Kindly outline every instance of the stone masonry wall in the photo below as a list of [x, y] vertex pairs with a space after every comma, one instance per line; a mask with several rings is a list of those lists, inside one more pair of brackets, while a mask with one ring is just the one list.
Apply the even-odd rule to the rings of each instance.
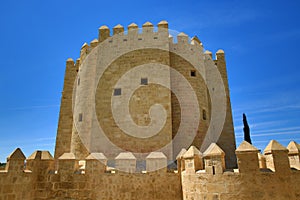
[[[217, 159], [222, 157], [221, 149], [216, 145], [207, 152], [203, 153], [205, 164], [202, 168], [193, 163], [196, 157], [184, 158], [186, 168], [181, 171], [182, 176], [183, 200], [200, 200], [204, 199], [221, 200], [251, 200], [255, 199], [264, 200], [284, 200], [282, 199], [296, 200], [300, 198], [300, 180], [299, 161], [295, 167], [289, 164], [289, 159], [296, 154], [290, 155], [291, 149], [288, 150], [275, 141], [271, 141], [264, 151], [264, 155], [261, 155], [255, 147], [244, 141], [236, 151], [239, 168], [232, 170], [221, 169], [222, 164], [222, 159]], [[299, 145], [297, 145], [297, 156], [299, 159]]]
[[197, 174], [189, 175], [185, 173], [182, 174], [184, 199], [189, 200], [193, 199], [196, 200], [204, 199], [223, 200], [252, 200], [256, 199], [263, 200], [276, 200], [293, 199], [295, 200], [300, 198], [299, 186], [300, 182], [300, 171], [292, 171], [290, 175], [285, 176], [269, 172], [261, 172], [257, 174], [243, 174], [231, 172], [226, 172], [223, 174]]
[[[175, 199], [194, 200], [210, 199], [217, 200], [241, 199], [246, 200], [258, 199], [263, 200], [281, 200], [285, 199], [296, 200], [300, 198], [300, 170], [299, 153], [300, 147], [296, 142], [291, 143], [295, 146], [287, 149], [283, 147], [276, 141], [271, 141], [264, 151], [264, 155], [259, 154], [257, 149], [248, 143], [243, 142], [236, 151], [239, 168], [229, 171], [225, 169], [224, 151], [215, 144], [211, 145], [203, 154], [193, 146], [178, 159], [185, 161], [178, 173], [167, 172], [166, 168], [154, 172], [128, 173], [110, 169], [98, 160], [87, 157], [84, 165], [75, 158], [74, 154], [70, 153], [65, 154], [55, 161], [48, 152], [36, 152], [26, 160], [26, 168], [24, 169], [25, 156], [19, 148], [9, 156], [5, 170], [0, 171], [0, 200], [6, 200], [21, 199], [25, 200], [40, 199], [74, 199], [78, 200], [85, 199], [95, 200], [102, 199], [121, 200], [147, 199], [152, 200], [156, 199], [161, 200]], [[295, 156], [298, 161], [291, 166], [289, 160], [295, 160]]]
[[150, 173], [129, 173], [114, 171], [106, 171], [106, 166], [102, 164], [99, 160], [87, 160], [85, 169], [80, 169], [79, 161], [67, 156], [56, 161], [57, 167], [54, 166], [55, 161], [52, 157], [44, 158], [37, 155], [34, 159], [28, 158], [26, 164], [26, 170], [24, 170], [24, 161], [25, 157], [20, 159], [10, 159], [6, 170], [0, 171], [0, 200], [29, 200], [56, 199], [91, 200], [95, 199], [128, 200], [141, 199], [182, 200], [180, 176], [178, 173], [169, 173], [166, 171], [162, 171]]
[[[73, 61], [69, 59], [67, 65], [57, 137], [55, 158], [59, 157], [62, 153], [73, 152], [78, 158], [83, 159], [91, 152], [103, 152], [109, 157], [113, 157], [123, 151], [130, 151], [140, 155], [153, 151], [162, 151], [172, 161], [183, 146], [187, 147], [192, 144], [201, 149], [208, 147], [211, 142], [217, 142], [229, 156], [227, 162], [229, 168], [236, 166], [234, 153], [235, 142], [224, 51], [219, 51], [215, 62], [203, 53], [203, 46], [201, 42], [196, 36], [190, 39], [184, 32], [172, 37], [173, 32], [169, 33], [167, 21], [162, 21], [155, 27], [148, 21], [140, 28], [134, 23], [129, 25], [127, 32], [122, 25], [114, 26], [112, 35], [108, 26], [100, 26], [99, 31], [99, 37], [88, 44], [83, 45], [80, 52], [80, 56], [75, 65]], [[212, 96], [207, 90], [215, 90], [215, 94], [220, 92], [213, 84], [216, 78], [210, 70], [217, 67], [222, 77], [220, 85], [224, 85], [226, 102], [217, 102], [214, 107], [222, 106], [227, 102], [226, 115], [223, 120], [219, 111], [212, 113], [210, 101]], [[191, 90], [195, 94], [196, 106], [191, 96]], [[216, 124], [220, 124], [224, 129], [215, 130]], [[120, 89], [121, 95], [114, 95], [115, 89]], [[141, 84], [142, 78], [146, 78], [149, 83]], [[191, 88], [187, 88], [183, 81], [187, 82]], [[127, 95], [135, 91], [128, 100]], [[220, 137], [214, 133], [221, 133]]]

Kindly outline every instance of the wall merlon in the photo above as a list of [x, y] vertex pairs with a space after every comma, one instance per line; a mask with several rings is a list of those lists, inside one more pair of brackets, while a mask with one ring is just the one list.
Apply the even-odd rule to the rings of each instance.
[[127, 26], [128, 31], [137, 30], [138, 29], [138, 25], [134, 23], [130, 23], [132, 24], [128, 25], [128, 28]]
[[215, 143], [211, 143], [211, 144], [203, 154], [205, 166], [205, 170], [207, 173], [214, 174], [221, 174], [224, 172], [225, 168], [225, 152]]
[[154, 28], [152, 23], [151, 22], [147, 22], [142, 25], [142, 30], [143, 34], [146, 33], [153, 33]]
[[7, 162], [5, 168], [5, 170], [11, 173], [19, 173], [24, 171], [24, 166], [25, 160], [26, 158], [24, 154], [21, 150], [20, 148], [16, 148], [7, 158]]
[[168, 29], [168, 22], [164, 20], [162, 21], [161, 21], [157, 24], [158, 30], [159, 31], [163, 31]]
[[224, 50], [220, 49], [216, 52], [215, 57], [215, 58], [217, 61], [221, 61], [225, 60], [225, 54]]
[[264, 156], [265, 154], [267, 168], [268, 168], [276, 172], [276, 173], [287, 174], [285, 173], [290, 173], [290, 165], [288, 157], [288, 149], [287, 149], [275, 140], [271, 140], [267, 146], [264, 151]]
[[153, 24], [152, 23], [148, 21], [149, 22], [145, 22], [142, 26], [144, 28], [149, 28], [153, 27]]
[[74, 153], [65, 153], [59, 157], [58, 160], [58, 173], [65, 174], [73, 173], [79, 169], [79, 164], [78, 160], [76, 160]]
[[185, 163], [185, 169], [186, 173], [194, 173], [199, 170], [201, 170], [203, 169], [203, 165], [202, 154], [195, 146], [191, 146], [183, 155], [182, 158], [184, 159]]
[[84, 60], [87, 55], [90, 51], [90, 46], [86, 43], [84, 43], [81, 48], [80, 55], [80, 59], [83, 60]]
[[237, 156], [238, 162], [239, 173], [247, 173], [249, 174], [254, 173], [258, 173], [259, 171], [259, 163], [258, 156], [259, 150], [252, 145], [246, 141], [243, 141], [240, 145], [235, 151]]
[[242, 154], [251, 153], [256, 154], [260, 151], [252, 145], [246, 141], [243, 141], [240, 145], [236, 150], [236, 152], [235, 150], [236, 154]]
[[7, 161], [14, 160], [23, 160], [23, 162], [26, 158], [24, 154], [20, 148], [15, 149], [7, 158]]
[[186, 34], [182, 32], [178, 34], [177, 37], [177, 43], [180, 44], [188, 44], [188, 39], [189, 41], [188, 35], [186, 35]]
[[50, 152], [48, 151], [41, 151], [37, 150], [28, 157], [27, 160], [54, 160], [54, 159]]
[[134, 173], [136, 170], [136, 160], [137, 160], [133, 153], [129, 152], [122, 152], [115, 158], [115, 162], [116, 168], [123, 172]]
[[86, 159], [85, 174], [92, 174], [90, 175], [104, 173], [106, 170], [107, 164], [107, 160], [106, 156], [102, 153], [91, 153]]
[[149, 172], [158, 172], [156, 173], [163, 172], [167, 172], [167, 157], [161, 152], [151, 152], [146, 158], [146, 171]]
[[74, 66], [74, 60], [72, 58], [68, 58], [66, 62], [66, 66]]
[[51, 155], [49, 151], [36, 151], [30, 155], [26, 160], [26, 168], [27, 170], [31, 170], [34, 173], [44, 174], [49, 172], [50, 170], [54, 171], [55, 169], [54, 165], [55, 163], [53, 156]]
[[295, 141], [291, 141], [288, 145], [287, 148], [289, 152], [288, 154], [291, 155], [299, 155], [300, 153], [300, 147]]
[[110, 37], [110, 31], [108, 27], [104, 25], [100, 27], [98, 31], [99, 31], [98, 40], [100, 42], [104, 41], [105, 40]]
[[122, 34], [124, 31], [124, 27], [121, 25], [119, 24], [114, 27], [113, 28], [113, 35], [120, 34]]
[[192, 37], [191, 42], [191, 44], [196, 44], [196, 43], [200, 45], [201, 46], [203, 46], [202, 43], [197, 36], [193, 36], [195, 37]]
[[288, 149], [286, 148], [278, 142], [275, 140], [271, 140], [264, 150], [264, 154], [266, 155], [271, 154], [276, 151], [281, 151], [288, 152]]
[[206, 55], [207, 55], [212, 59], [213, 59], [212, 56], [212, 52], [208, 50], [207, 50], [203, 53]]
[[99, 42], [98, 39], [95, 39], [90, 42], [90, 47], [93, 48], [97, 46]]
[[300, 148], [299, 144], [294, 141], [292, 141], [288, 144], [287, 149], [289, 150], [288, 155], [289, 160], [290, 164], [290, 167], [296, 169], [300, 170]]

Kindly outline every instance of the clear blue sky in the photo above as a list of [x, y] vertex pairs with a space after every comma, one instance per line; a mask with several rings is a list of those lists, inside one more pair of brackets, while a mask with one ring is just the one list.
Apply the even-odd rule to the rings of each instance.
[[204, 44], [205, 49], [215, 52], [220, 48], [225, 50], [227, 62], [235, 129], [238, 145], [242, 140], [242, 113], [246, 112], [251, 129], [253, 144], [263, 151], [269, 140], [275, 139], [286, 146], [291, 139], [300, 142], [300, 65], [298, 60], [300, 45], [300, 2], [295, 0], [287, 1], [238, 1], [204, 1], [200, 0], [190, 1], [103, 1], [95, 1], [53, 0], [49, 1], [30, 0], [26, 1], [1, 1], [0, 24], [0, 57], [1, 61], [0, 86], [1, 93], [0, 106], [0, 162], [4, 162], [7, 156], [17, 147], [21, 147], [27, 157], [36, 149], [53, 151], [55, 143], [61, 93], [63, 85], [65, 62], [68, 57], [78, 58], [80, 49], [83, 43], [92, 41], [98, 34], [98, 29], [102, 24], [112, 27], [120, 23], [126, 27], [133, 21], [140, 26], [148, 20], [155, 24], [162, 20], [167, 20], [171, 29], [186, 33], [190, 36], [197, 35]]

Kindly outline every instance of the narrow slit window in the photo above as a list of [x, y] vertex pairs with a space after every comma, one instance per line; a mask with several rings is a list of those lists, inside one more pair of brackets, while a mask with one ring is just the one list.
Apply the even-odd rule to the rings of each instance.
[[78, 78], [78, 87], [80, 84], [80, 78]]
[[79, 117], [78, 121], [81, 122], [82, 122], [83, 118], [83, 117], [82, 113], [79, 113]]
[[121, 94], [121, 88], [115, 88], [114, 91], [114, 96], [120, 96]]
[[141, 85], [148, 85], [148, 79], [146, 78], [141, 78]]
[[207, 118], [206, 110], [203, 110], [202, 112], [202, 116], [203, 120], [206, 120]]
[[195, 77], [196, 75], [196, 71], [195, 70], [191, 70], [190, 72], [190, 76]]

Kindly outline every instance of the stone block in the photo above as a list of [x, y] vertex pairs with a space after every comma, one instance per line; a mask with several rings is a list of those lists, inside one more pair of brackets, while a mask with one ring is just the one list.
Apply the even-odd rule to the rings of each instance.
[[300, 170], [300, 148], [299, 143], [298, 145], [295, 141], [291, 141], [288, 145], [287, 148], [289, 152], [288, 153], [289, 160], [290, 164], [290, 167], [293, 168]]
[[72, 153], [64, 153], [63, 155], [58, 158], [58, 173], [63, 174], [73, 174], [77, 169], [78, 171], [78, 161], [76, 159], [74, 154]]
[[251, 173], [255, 173], [259, 172], [259, 167], [258, 154], [259, 150], [246, 141], [243, 141], [240, 145], [236, 150], [236, 154], [238, 159], [238, 165], [240, 174], [241, 173], [246, 173], [250, 174]]
[[[222, 174], [225, 169], [225, 153], [216, 143], [212, 143], [203, 154], [205, 166], [205, 170], [206, 168], [208, 169], [207, 173], [211, 173], [211, 170], [213, 173], [214, 174]], [[212, 171], [211, 169], [206, 167], [211, 166], [212, 168]]]
[[185, 162], [185, 169], [186, 173], [194, 173], [199, 170], [203, 169], [202, 153], [194, 146], [191, 146], [182, 156]]
[[23, 153], [20, 148], [18, 148], [12, 152], [7, 158], [7, 163], [5, 169], [6, 170], [10, 173], [18, 173], [23, 172], [24, 168], [24, 163], [26, 158], [24, 154]]
[[117, 170], [122, 172], [133, 173], [136, 171], [136, 157], [130, 152], [121, 152], [115, 159], [115, 165]]
[[104, 173], [106, 169], [107, 161], [107, 160], [106, 156], [102, 153], [91, 153], [86, 159], [85, 173], [88, 174], [97, 174]]
[[146, 171], [149, 172], [159, 171], [160, 172], [166, 172], [167, 170], [167, 157], [161, 152], [151, 152], [146, 158]]
[[264, 154], [266, 158], [266, 162], [267, 168], [268, 168], [274, 171], [278, 174], [283, 174], [290, 173], [290, 166], [288, 156], [288, 150], [283, 146], [275, 140], [271, 140], [269, 144], [267, 146], [264, 151]]

